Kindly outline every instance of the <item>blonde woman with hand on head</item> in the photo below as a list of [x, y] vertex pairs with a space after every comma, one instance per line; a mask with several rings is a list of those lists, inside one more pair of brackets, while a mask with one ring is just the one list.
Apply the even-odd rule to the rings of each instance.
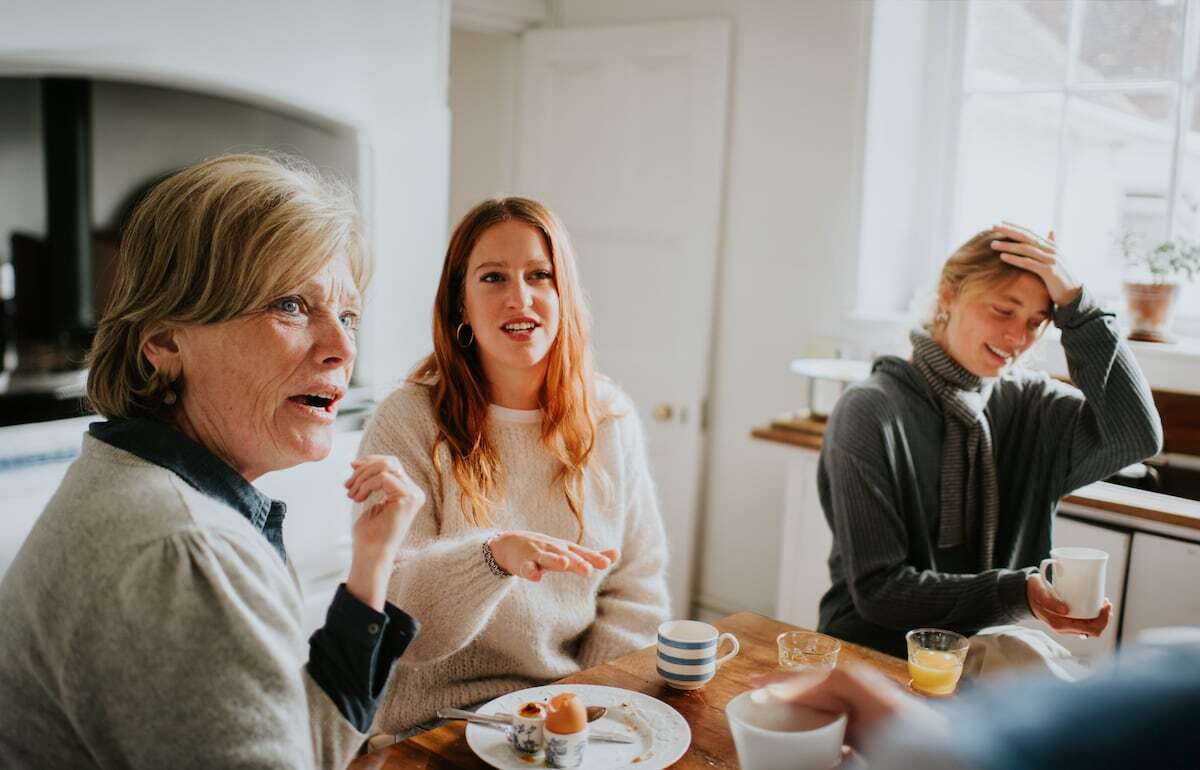
[[[432, 718], [438, 708], [475, 704], [514, 690], [554, 680], [653, 643], [656, 627], [667, 615], [665, 536], [635, 408], [613, 383], [592, 373], [587, 314], [567, 233], [555, 216], [534, 200], [511, 198], [485, 201], [467, 214], [451, 236], [435, 301], [432, 354], [417, 367], [405, 385], [381, 404], [366, 432], [360, 452], [366, 463], [394, 455], [427, 495], [400, 553], [388, 596], [421, 619], [425, 631], [397, 667], [374, 726], [379, 732], [402, 733]], [[368, 500], [365, 488], [355, 497]]]
[[[817, 476], [821, 502], [834, 537], [829, 564], [833, 584], [820, 603], [820, 630], [903, 658], [906, 631], [920, 627], [946, 628], [969, 636], [984, 628], [1035, 616], [1056, 632], [1099, 636], [1110, 620], [1111, 604], [1095, 620], [1066, 618], [1066, 608], [1036, 573], [1039, 561], [1050, 554], [1052, 521], [1061, 496], [1158, 452], [1162, 443], [1161, 425], [1147, 384], [1112, 315], [1098, 307], [1084, 286], [1067, 274], [1053, 239], [1007, 224], [979, 233], [953, 253], [942, 268], [935, 318], [911, 334], [913, 358], [884, 357], [876, 361], [870, 378], [848, 389], [830, 416]], [[1051, 321], [1059, 328], [1073, 386], [1021, 368], [1017, 363]]]

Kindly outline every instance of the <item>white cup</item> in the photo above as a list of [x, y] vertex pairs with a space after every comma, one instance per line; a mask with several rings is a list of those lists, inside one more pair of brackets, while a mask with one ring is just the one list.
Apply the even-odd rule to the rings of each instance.
[[[1100, 550], [1082, 547], [1063, 547], [1050, 550], [1051, 557], [1043, 560], [1039, 567], [1040, 574], [1052, 589], [1056, 596], [1068, 605], [1067, 618], [1088, 619], [1098, 617], [1105, 598], [1106, 568], [1109, 554]], [[1047, 576], [1047, 569], [1053, 565], [1053, 581]]]
[[772, 699], [760, 703], [751, 697], [753, 690], [738, 695], [727, 704], [725, 711], [733, 737], [739, 764], [742, 770], [827, 770], [842, 762], [842, 749], [847, 718], [845, 714], [836, 715]]
[[[669, 685], [678, 689], [688, 690], [700, 688], [713, 678], [718, 667], [739, 653], [740, 644], [732, 633], [721, 633], [712, 625], [698, 621], [684, 620], [675, 620], [662, 623], [658, 629], [657, 658], [656, 663], [658, 675]], [[732, 651], [718, 659], [717, 652], [720, 642], [727, 639], [732, 643]]]

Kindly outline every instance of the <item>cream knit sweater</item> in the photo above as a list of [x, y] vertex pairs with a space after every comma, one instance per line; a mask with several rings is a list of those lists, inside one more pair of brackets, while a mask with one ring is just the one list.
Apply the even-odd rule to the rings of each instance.
[[554, 680], [654, 643], [657, 625], [668, 616], [665, 534], [648, 466], [641, 427], [632, 403], [609, 381], [600, 381], [598, 398], [615, 415], [600, 424], [592, 463], [608, 475], [610, 491], [606, 500], [594, 470], [587, 473], [584, 545], [594, 548], [619, 547], [622, 557], [613, 567], [585, 578], [571, 573], [547, 573], [539, 583], [494, 575], [483, 560], [482, 543], [500, 530], [533, 530], [574, 542], [578, 525], [555, 478], [557, 461], [545, 450], [540, 437], [541, 413], [491, 407], [488, 430], [500, 453], [505, 475], [503, 500], [489, 512], [497, 530], [471, 527], [462, 509], [447, 450], [441, 445], [444, 489], [439, 493], [430, 452], [436, 433], [429, 387], [408, 383], [381, 404], [366, 431], [359, 454], [392, 454], [426, 493], [427, 503], [416, 516], [390, 584], [388, 599], [422, 622], [422, 631], [396, 665], [373, 726], [376, 731], [395, 733], [434, 717], [436, 709], [478, 703], [510, 691]]

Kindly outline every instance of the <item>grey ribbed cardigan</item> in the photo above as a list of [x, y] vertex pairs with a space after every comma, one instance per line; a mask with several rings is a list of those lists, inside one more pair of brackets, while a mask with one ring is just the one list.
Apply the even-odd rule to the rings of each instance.
[[904, 632], [917, 627], [939, 627], [970, 635], [987, 626], [1016, 621], [1029, 615], [1025, 584], [1028, 570], [1049, 554], [1053, 517], [1061, 496], [1161, 450], [1162, 429], [1147, 385], [1112, 316], [1095, 306], [1085, 290], [1078, 300], [1055, 311], [1054, 322], [1060, 329], [1073, 386], [1018, 368], [995, 382], [985, 409], [992, 432], [999, 487], [1000, 509], [992, 568], [979, 572], [976, 544], [937, 549], [943, 422], [940, 404], [912, 363], [896, 357], [879, 358], [869, 379], [846, 390], [830, 416], [819, 462], [818, 485], [820, 500], [834, 537], [829, 562], [832, 586], [821, 601], [819, 628], [828, 634], [904, 657]]
[[81, 451], [0, 584], [0, 768], [279, 768], [344, 768], [365, 740], [305, 671], [307, 652], [301, 621], [302, 600], [296, 579], [267, 541], [242, 514], [198, 491], [173, 472], [85, 434]]

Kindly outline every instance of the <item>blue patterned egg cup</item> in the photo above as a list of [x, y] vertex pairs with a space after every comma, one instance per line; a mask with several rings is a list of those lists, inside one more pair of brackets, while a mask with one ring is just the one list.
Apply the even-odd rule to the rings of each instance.
[[556, 768], [574, 768], [582, 765], [587, 742], [588, 732], [586, 728], [577, 733], [560, 735], [549, 730], [545, 730], [545, 756], [547, 765]]
[[520, 754], [533, 755], [542, 750], [541, 741], [542, 735], [540, 726], [529, 724], [514, 724], [508, 731], [509, 742], [514, 750]]
[[[532, 756], [543, 750], [545, 711], [541, 704], [523, 704], [514, 711], [512, 725], [507, 731], [509, 742], [513, 749], [520, 755]], [[531, 713], [527, 716], [522, 713], [527, 710]]]
[[[658, 674], [669, 685], [678, 689], [688, 690], [700, 688], [713, 678], [718, 667], [739, 653], [740, 645], [734, 634], [720, 632], [713, 626], [698, 621], [676, 620], [663, 623], [658, 630], [656, 670]], [[720, 643], [728, 638], [732, 645], [732, 651], [718, 659], [717, 652]]]

